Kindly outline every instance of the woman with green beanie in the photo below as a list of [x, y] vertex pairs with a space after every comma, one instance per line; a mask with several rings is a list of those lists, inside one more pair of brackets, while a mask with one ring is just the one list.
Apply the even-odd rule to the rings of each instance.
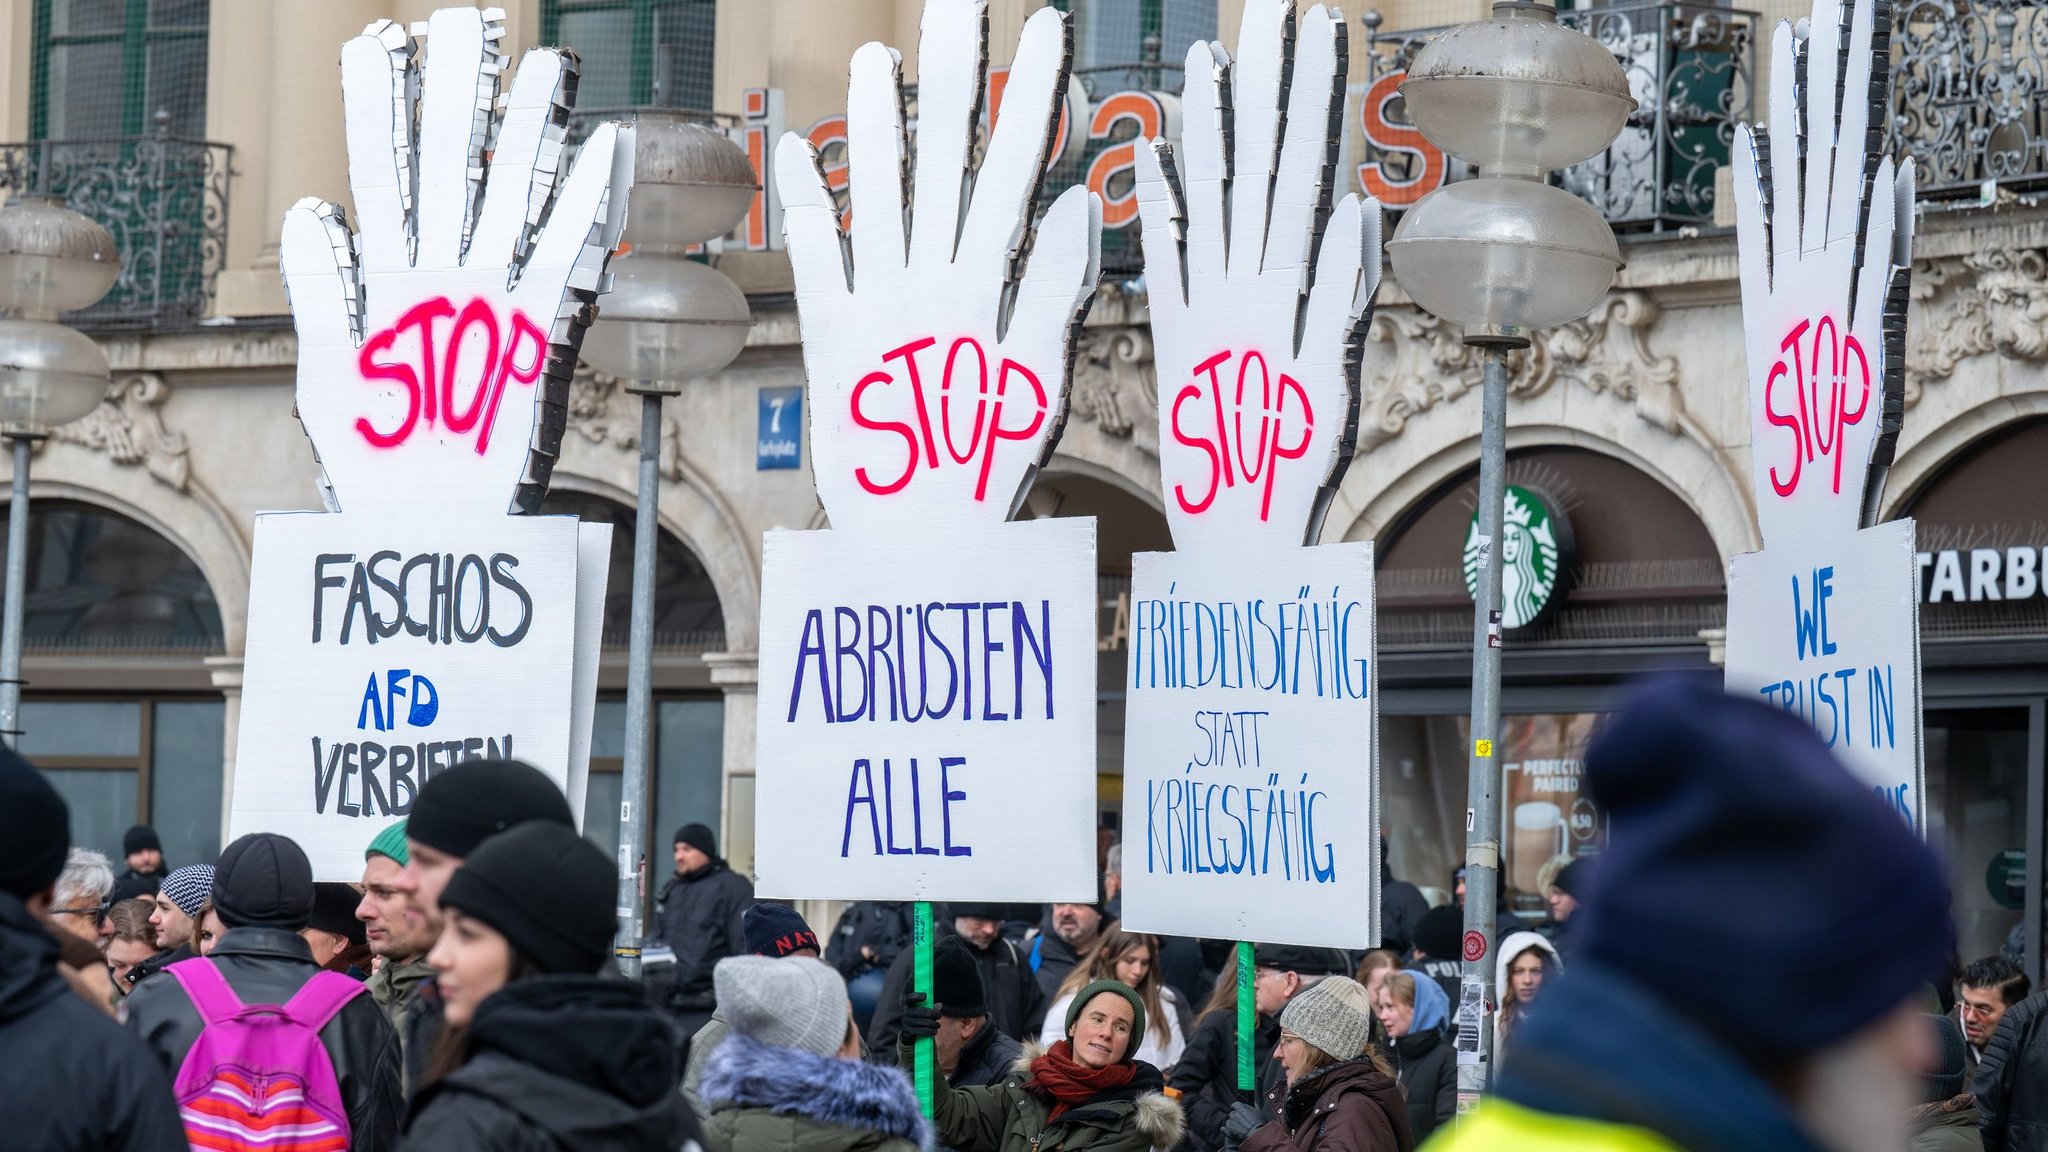
[[[1046, 1049], [1029, 1046], [1006, 1081], [995, 1085], [949, 1089], [942, 1081], [935, 1085], [934, 1124], [939, 1141], [962, 1152], [1144, 1152], [1177, 1146], [1185, 1131], [1180, 1107], [1164, 1094], [1164, 1081], [1158, 1068], [1131, 1058], [1148, 1023], [1143, 1000], [1133, 988], [1114, 980], [1098, 980], [1082, 988], [1073, 998], [1066, 1012], [1065, 1037]], [[907, 996], [900, 1043], [903, 1066], [911, 1066], [914, 1039], [936, 1034], [942, 1005], [925, 1006], [922, 993]]]

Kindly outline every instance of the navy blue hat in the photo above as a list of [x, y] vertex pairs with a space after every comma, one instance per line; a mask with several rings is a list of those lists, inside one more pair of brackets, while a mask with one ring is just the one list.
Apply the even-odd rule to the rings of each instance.
[[1578, 954], [1621, 970], [1746, 1058], [1797, 1056], [1844, 1039], [1897, 1007], [1924, 982], [1937, 978], [1955, 942], [1948, 888], [1938, 858], [1893, 808], [1836, 761], [1807, 722], [1760, 701], [1729, 696], [1703, 677], [1668, 677], [1651, 682], [1607, 725], [1586, 754], [1586, 780], [1593, 800], [1611, 819], [1608, 847], [1590, 866], [1573, 926]]
[[805, 948], [821, 953], [820, 944], [814, 932], [797, 912], [785, 905], [768, 902], [753, 904], [742, 915], [742, 929], [748, 953], [775, 958], [785, 957]]

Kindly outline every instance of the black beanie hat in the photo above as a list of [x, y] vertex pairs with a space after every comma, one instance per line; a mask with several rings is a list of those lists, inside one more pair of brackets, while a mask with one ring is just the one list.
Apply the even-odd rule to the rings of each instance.
[[986, 993], [979, 966], [968, 946], [958, 936], [945, 936], [933, 946], [933, 996], [942, 1016], [960, 1019], [968, 1019], [988, 1015]]
[[675, 833], [673, 843], [678, 845], [687, 844], [709, 857], [718, 857], [716, 834], [706, 824], [693, 822], [681, 826]]
[[162, 851], [160, 839], [154, 829], [147, 825], [137, 824], [127, 830], [123, 838], [123, 856], [131, 855], [144, 850]]
[[314, 905], [307, 926], [347, 938], [354, 946], [366, 943], [366, 925], [355, 916], [362, 896], [351, 884], [336, 882], [315, 883]]
[[406, 828], [408, 838], [452, 857], [467, 858], [485, 839], [529, 821], [549, 821], [574, 831], [574, 818], [562, 790], [541, 771], [523, 762], [512, 760], [469, 760], [434, 774], [420, 790], [409, 813]]
[[273, 833], [256, 833], [244, 836], [227, 847], [215, 865], [211, 897], [215, 913], [226, 928], [249, 926], [279, 927], [295, 932], [309, 924], [316, 896], [310, 862], [301, 847], [287, 837]]
[[964, 917], [996, 921], [999, 925], [1008, 919], [1009, 908], [1004, 904], [981, 904], [957, 902], [947, 905], [948, 918], [952, 919]]
[[1453, 905], [1444, 905], [1429, 909], [1417, 922], [1412, 934], [1412, 946], [1429, 958], [1441, 960], [1461, 960], [1461, 945], [1464, 928], [1463, 910]]
[[776, 959], [786, 957], [805, 947], [822, 953], [819, 942], [814, 932], [797, 912], [785, 905], [769, 902], [753, 904], [742, 915], [742, 928], [747, 952]]
[[0, 746], [0, 889], [24, 899], [51, 886], [62, 872], [69, 849], [68, 807], [41, 771], [4, 746]]
[[1553, 887], [1569, 896], [1578, 897], [1581, 893], [1586, 875], [1590, 870], [1590, 866], [1581, 868], [1582, 858], [1575, 858], [1556, 872], [1553, 878]]
[[1632, 699], [1587, 750], [1585, 774], [1592, 801], [1611, 818], [1608, 845], [1586, 880], [1574, 926], [1577, 954], [1624, 973], [1748, 1060], [1770, 1060], [1813, 1052], [1848, 1036], [1901, 1005], [1919, 985], [1937, 978], [1956, 939], [1940, 860], [1896, 810], [1836, 761], [1806, 721], [1757, 699], [1732, 697], [1704, 678], [1666, 677], [1652, 682]]
[[439, 903], [482, 921], [506, 937], [512, 948], [548, 973], [596, 974], [611, 951], [617, 929], [615, 909], [618, 893], [617, 864], [565, 824], [548, 821], [530, 821], [484, 841], [450, 877]]

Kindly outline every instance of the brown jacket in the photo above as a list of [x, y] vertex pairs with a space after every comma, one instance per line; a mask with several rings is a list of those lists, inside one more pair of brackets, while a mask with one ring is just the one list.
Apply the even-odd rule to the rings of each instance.
[[1369, 1055], [1317, 1070], [1290, 1086], [1277, 1087], [1268, 1093], [1267, 1107], [1279, 1117], [1254, 1131], [1240, 1146], [1240, 1152], [1412, 1152], [1414, 1145], [1402, 1092], [1395, 1078], [1376, 1068]]

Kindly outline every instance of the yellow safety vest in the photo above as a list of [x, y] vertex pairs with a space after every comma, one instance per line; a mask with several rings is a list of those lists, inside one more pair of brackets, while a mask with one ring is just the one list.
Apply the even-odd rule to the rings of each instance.
[[1679, 1146], [1644, 1128], [1539, 1112], [1494, 1097], [1482, 1102], [1474, 1115], [1444, 1127], [1424, 1147], [1423, 1152], [1684, 1152]]

